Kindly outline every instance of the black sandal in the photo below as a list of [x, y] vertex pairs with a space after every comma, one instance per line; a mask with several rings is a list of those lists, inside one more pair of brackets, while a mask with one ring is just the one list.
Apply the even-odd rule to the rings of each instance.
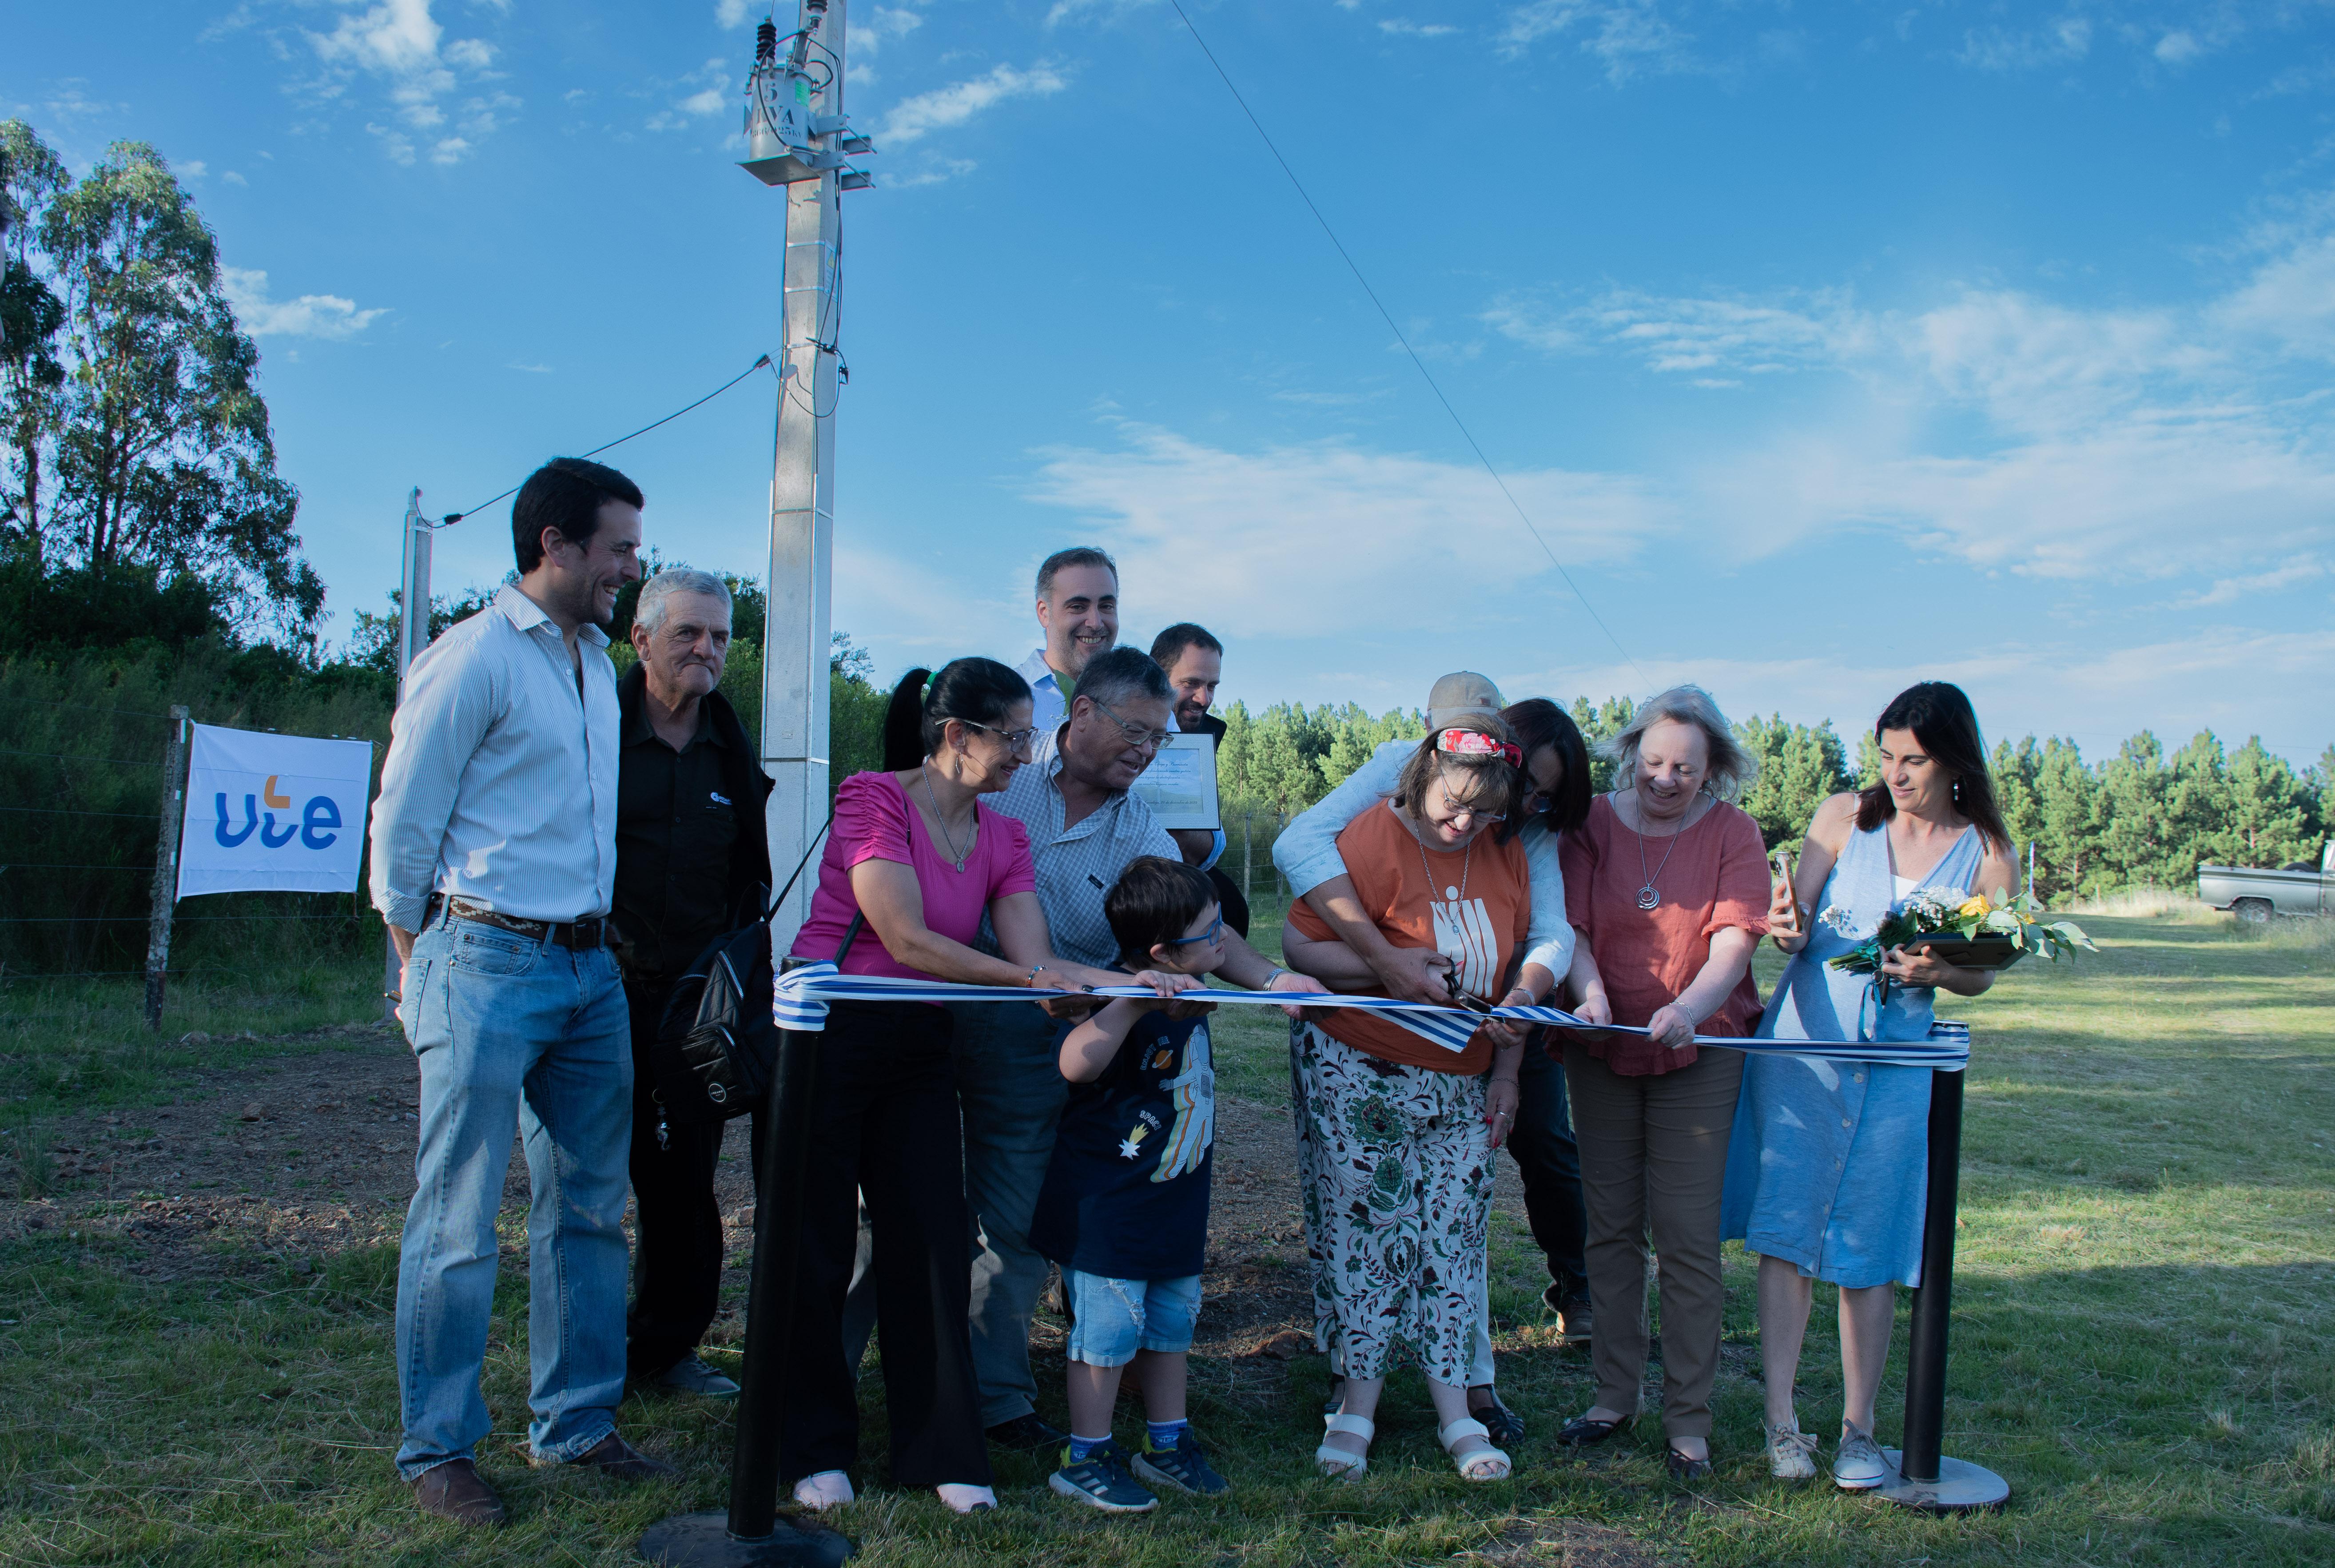
[[1520, 1417], [1504, 1404], [1492, 1384], [1470, 1386], [1467, 1391], [1470, 1395], [1479, 1390], [1487, 1394], [1488, 1403], [1481, 1407], [1469, 1403], [1468, 1416], [1484, 1425], [1494, 1446], [1505, 1449], [1510, 1448], [1522, 1441], [1526, 1435], [1526, 1427]]
[[1630, 1417], [1611, 1420], [1594, 1418], [1585, 1415], [1569, 1419], [1555, 1437], [1559, 1444], [1578, 1447], [1595, 1445], [1631, 1427], [1636, 1418]]
[[1710, 1477], [1715, 1473], [1710, 1458], [1695, 1459], [1688, 1457], [1674, 1447], [1666, 1449], [1666, 1464], [1671, 1478], [1682, 1482], [1690, 1482]]

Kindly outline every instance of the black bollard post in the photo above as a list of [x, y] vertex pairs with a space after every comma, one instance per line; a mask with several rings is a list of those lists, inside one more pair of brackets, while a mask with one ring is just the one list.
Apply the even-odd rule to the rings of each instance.
[[835, 1568], [851, 1555], [851, 1544], [838, 1533], [778, 1515], [780, 1428], [794, 1360], [790, 1335], [802, 1221], [806, 1153], [814, 1095], [818, 1040], [793, 1031], [783, 1031], [780, 1041], [767, 1117], [729, 1509], [672, 1515], [645, 1532], [637, 1547], [643, 1559], [673, 1568]]
[[1927, 1194], [1922, 1261], [1922, 1282], [1914, 1292], [1911, 1314], [1903, 1450], [1884, 1450], [1893, 1472], [1877, 1495], [1892, 1502], [1935, 1514], [1998, 1508], [2010, 1495], [2007, 1482], [1988, 1469], [1942, 1455], [1952, 1270], [1957, 1217], [1960, 1144], [1964, 1095], [1964, 1072], [1936, 1070], [1933, 1074], [1928, 1124]]

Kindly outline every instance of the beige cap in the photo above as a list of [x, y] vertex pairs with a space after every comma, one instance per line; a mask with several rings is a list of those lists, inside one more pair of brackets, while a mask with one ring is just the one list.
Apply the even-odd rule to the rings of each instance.
[[1446, 674], [1438, 680], [1431, 690], [1426, 717], [1429, 730], [1440, 730], [1473, 714], [1496, 716], [1506, 705], [1496, 685], [1482, 674], [1463, 671]]

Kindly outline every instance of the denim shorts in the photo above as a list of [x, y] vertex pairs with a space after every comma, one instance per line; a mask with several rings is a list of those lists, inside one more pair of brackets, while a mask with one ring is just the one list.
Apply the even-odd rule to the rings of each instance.
[[1202, 1295], [1200, 1276], [1153, 1281], [1115, 1279], [1066, 1268], [1063, 1272], [1071, 1297], [1073, 1321], [1066, 1352], [1071, 1360], [1099, 1367], [1121, 1367], [1130, 1362], [1139, 1350], [1172, 1353], [1189, 1350]]

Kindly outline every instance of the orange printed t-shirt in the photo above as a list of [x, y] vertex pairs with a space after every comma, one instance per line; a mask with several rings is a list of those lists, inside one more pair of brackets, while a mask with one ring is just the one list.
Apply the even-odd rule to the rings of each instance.
[[[1498, 843], [1488, 830], [1460, 853], [1427, 849], [1383, 800], [1352, 819], [1336, 842], [1363, 908], [1391, 944], [1399, 947], [1429, 948], [1451, 958], [1461, 990], [1489, 1002], [1499, 999], [1516, 945], [1526, 941], [1530, 923], [1529, 878], [1526, 857], [1519, 842]], [[1400, 1064], [1467, 1075], [1482, 1074], [1491, 1066], [1492, 1046], [1479, 1033], [1463, 1052], [1453, 1053], [1386, 1017], [1356, 1009], [1324, 1009], [1318, 1023], [1325, 1033], [1361, 1051]], [[1310, 940], [1336, 940], [1336, 932], [1302, 899], [1291, 905], [1289, 923]]]

